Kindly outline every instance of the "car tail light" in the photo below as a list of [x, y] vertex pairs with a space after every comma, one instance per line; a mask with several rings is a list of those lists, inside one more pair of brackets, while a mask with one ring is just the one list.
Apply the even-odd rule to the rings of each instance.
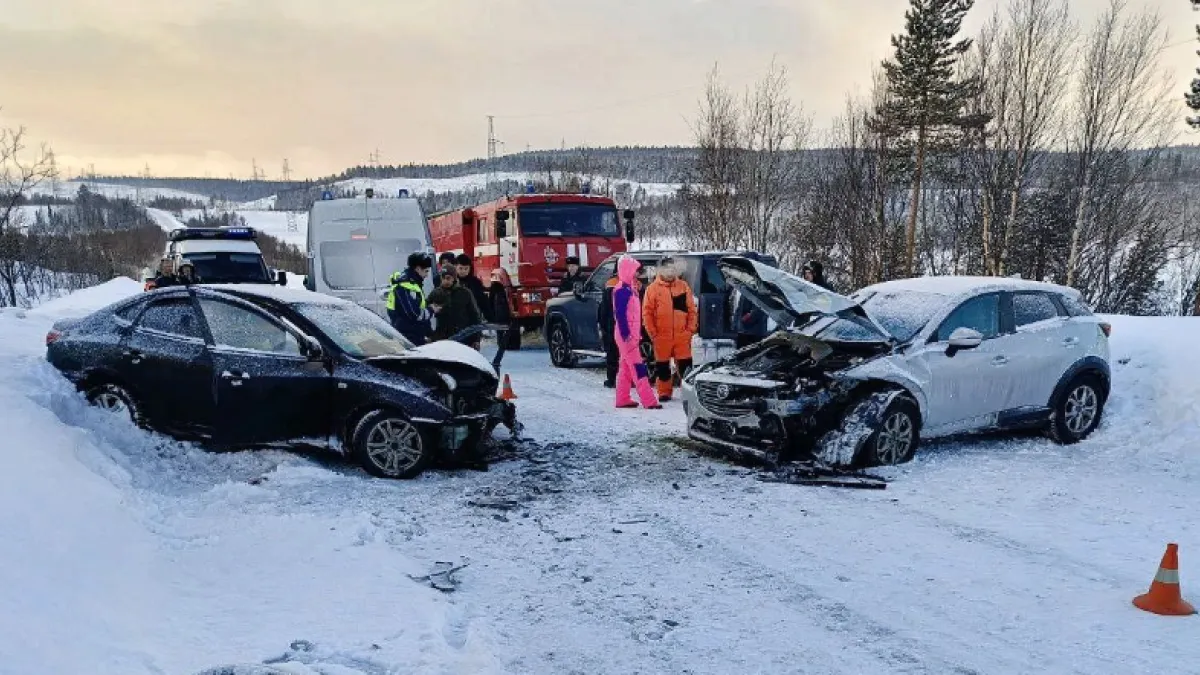
[[62, 334], [60, 331], [51, 329], [46, 335], [45, 340], [46, 345], [48, 346], [59, 339]]
[[1111, 337], [1112, 327], [1110, 323], [1106, 322], [1100, 322], [1099, 327], [1102, 333], [1107, 337]]

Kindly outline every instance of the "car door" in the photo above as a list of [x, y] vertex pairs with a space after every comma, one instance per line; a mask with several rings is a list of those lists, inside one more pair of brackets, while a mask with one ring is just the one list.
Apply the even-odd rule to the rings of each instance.
[[304, 439], [328, 439], [331, 424], [333, 379], [324, 361], [311, 361], [301, 351], [302, 336], [274, 316], [251, 304], [227, 298], [200, 297], [199, 304], [210, 334], [218, 419], [217, 438], [223, 443], [234, 445], [261, 445]]
[[135, 391], [143, 411], [153, 425], [171, 432], [206, 437], [212, 433], [215, 408], [212, 381], [212, 364], [204, 343], [202, 322], [190, 294], [181, 294], [150, 302], [121, 340], [116, 370]]
[[603, 347], [599, 329], [598, 317], [600, 304], [603, 300], [605, 286], [610, 278], [615, 274], [616, 259], [614, 258], [603, 263], [597, 268], [583, 285], [583, 292], [577, 297], [570, 297], [563, 306], [571, 331], [571, 343], [574, 349], [594, 351], [602, 351]]
[[1014, 385], [1003, 409], [1008, 410], [1045, 407], [1060, 376], [1084, 351], [1079, 339], [1066, 330], [1067, 316], [1048, 293], [1037, 291], [1012, 292], [1010, 302], [1014, 332], [1004, 338], [1006, 348], [1016, 355], [1009, 367]]
[[733, 291], [719, 267], [717, 258], [697, 258], [700, 262], [696, 283], [691, 286], [698, 297], [698, 319], [699, 337], [703, 339], [733, 339], [737, 336], [732, 319], [731, 298]]
[[[1009, 397], [1012, 384], [1010, 373], [1014, 358], [1005, 344], [1001, 309], [1002, 293], [989, 293], [966, 299], [949, 313], [912, 357], [917, 370], [924, 372], [927, 379], [927, 418], [924, 425], [932, 431], [963, 431], [988, 424], [990, 417], [1000, 410]], [[978, 331], [984, 338], [976, 348], [954, 351], [949, 350], [949, 337], [956, 329], [965, 327]]]

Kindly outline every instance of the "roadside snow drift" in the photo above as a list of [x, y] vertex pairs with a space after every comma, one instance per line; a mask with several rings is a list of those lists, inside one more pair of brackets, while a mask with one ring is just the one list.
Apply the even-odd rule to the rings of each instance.
[[[134, 280], [120, 279], [42, 306], [25, 317], [0, 316], [0, 420], [6, 432], [0, 457], [0, 650], [0, 673], [87, 673], [92, 674], [191, 673], [227, 663], [256, 663], [294, 651], [293, 661], [344, 666], [343, 672], [436, 672], [444, 666], [467, 672], [490, 672], [487, 645], [473, 634], [456, 635], [452, 645], [445, 633], [457, 620], [454, 608], [429, 587], [416, 584], [407, 576], [428, 574], [428, 569], [383, 543], [364, 538], [355, 523], [321, 513], [299, 516], [273, 508], [255, 483], [284, 463], [304, 475], [306, 461], [280, 452], [212, 454], [142, 432], [88, 407], [44, 361], [42, 338], [53, 319], [85, 313], [142, 290]], [[296, 640], [308, 640], [310, 648], [294, 649]]]
[[[530, 442], [486, 473], [431, 472], [414, 481], [377, 481], [338, 459], [276, 452], [212, 454], [143, 432], [88, 407], [44, 361], [43, 335], [56, 317], [80, 314], [141, 289], [133, 280], [117, 280], [25, 312], [0, 314], [0, 419], [5, 429], [0, 462], [0, 673], [465, 673], [1110, 673], [1181, 672], [1200, 662], [1197, 618], [1166, 618], [1138, 611], [1130, 600], [1148, 588], [1167, 542], [1179, 542], [1183, 595], [1200, 601], [1200, 450], [1200, 363], [1192, 356], [1200, 338], [1200, 320], [1113, 317], [1114, 392], [1102, 428], [1087, 442], [1065, 448], [1034, 437], [948, 441], [923, 447], [912, 464], [882, 472], [893, 480], [886, 491], [843, 491], [758, 482], [750, 469], [696, 456], [685, 449], [681, 409], [616, 411], [599, 369], [552, 370], [545, 351], [508, 352], [504, 360]], [[442, 595], [422, 579], [439, 560], [461, 565], [458, 590]]]

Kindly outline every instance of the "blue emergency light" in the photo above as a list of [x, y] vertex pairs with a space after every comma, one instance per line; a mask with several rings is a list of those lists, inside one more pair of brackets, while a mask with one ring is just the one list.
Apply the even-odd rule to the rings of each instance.
[[177, 228], [169, 234], [170, 241], [177, 241], [207, 239], [243, 240], [254, 240], [258, 237], [254, 228], [244, 227], [228, 228], [222, 227], [208, 228], [198, 227]]
[[581, 194], [590, 194], [591, 186], [590, 182], [584, 182], [581, 186]]
[[405, 199], [409, 197], [409, 190], [401, 188], [398, 192], [398, 198]]
[[334, 199], [332, 191], [323, 191], [321, 197], [322, 200], [332, 200]]
[[533, 181], [528, 181], [526, 185], [526, 194], [535, 194], [535, 187]]

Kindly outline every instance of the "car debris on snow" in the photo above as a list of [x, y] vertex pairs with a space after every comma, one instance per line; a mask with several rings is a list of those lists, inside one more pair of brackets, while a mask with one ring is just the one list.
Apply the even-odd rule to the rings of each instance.
[[434, 588], [443, 592], [451, 592], [456, 591], [460, 582], [454, 574], [470, 565], [470, 561], [463, 559], [460, 563], [456, 564], [452, 562], [440, 561], [434, 563], [434, 569], [429, 574], [421, 576], [407, 575], [413, 580], [419, 582], [427, 582]]
[[778, 467], [774, 471], [758, 476], [760, 482], [783, 483], [803, 485], [880, 490], [886, 489], [888, 482], [885, 478], [862, 472], [838, 469], [816, 462], [798, 462]]

